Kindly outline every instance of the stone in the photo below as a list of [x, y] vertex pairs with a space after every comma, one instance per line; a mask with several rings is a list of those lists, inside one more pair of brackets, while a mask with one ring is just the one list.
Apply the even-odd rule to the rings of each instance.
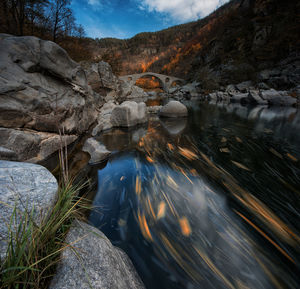
[[[7, 149], [14, 151], [18, 157], [18, 160], [34, 162], [42, 161], [55, 152], [61, 148], [61, 143], [63, 147], [74, 142], [78, 137], [74, 135], [65, 135], [61, 136], [57, 134], [52, 133], [38, 132], [27, 130], [20, 130], [5, 128], [0, 128], [0, 145]], [[14, 160], [14, 157], [11, 159], [9, 160]]]
[[5, 37], [0, 37], [0, 126], [8, 128], [24, 128], [24, 127], [38, 131], [53, 132], [57, 133], [63, 127], [66, 134], [80, 134], [88, 130], [97, 117], [97, 107], [102, 106], [101, 97], [92, 91], [87, 82], [84, 70], [75, 62], [69, 57], [65, 50], [53, 42], [42, 40], [38, 38], [30, 36], [19, 37], [6, 35]]
[[[0, 252], [1, 258], [4, 258], [6, 254], [8, 231], [7, 223], [10, 219], [13, 213], [14, 207], [16, 207], [17, 220], [21, 219], [22, 214], [30, 213], [34, 207], [34, 219], [37, 224], [40, 224], [41, 218], [46, 217], [48, 210], [54, 205], [57, 195], [58, 185], [54, 176], [45, 168], [39, 165], [27, 163], [4, 161], [0, 160], [0, 216], [1, 220], [0, 225]], [[12, 224], [12, 228], [18, 224]]]
[[268, 105], [268, 102], [266, 100], [262, 99], [260, 95], [258, 90], [250, 90], [248, 94], [248, 98], [247, 101], [252, 104], [264, 105]]
[[57, 272], [50, 284], [50, 289], [71, 289], [75, 288], [86, 289], [95, 288], [93, 289], [114, 288], [125, 289], [129, 288], [134, 289], [140, 289], [145, 288], [134, 268], [129, 258], [121, 249], [114, 247], [104, 234], [99, 230], [83, 222], [75, 220], [67, 236], [65, 242], [73, 245], [63, 250], [61, 261], [57, 268]]
[[174, 100], [169, 102], [161, 108], [159, 115], [165, 117], [185, 117], [188, 115], [188, 111], [186, 106], [178, 101], [174, 101]]
[[242, 82], [234, 86], [238, 89], [236, 90], [238, 90], [243, 93], [245, 93], [249, 91], [249, 88], [250, 90], [253, 86], [251, 81], [245, 81], [243, 82]]
[[14, 160], [14, 161], [18, 160], [18, 156], [15, 152], [11, 150], [0, 146], [0, 159], [3, 160]]
[[270, 90], [261, 91], [261, 97], [265, 100], [271, 105], [280, 106], [293, 106], [297, 104], [297, 99], [293, 97], [290, 96], [287, 91], [278, 91], [274, 89], [270, 89]]
[[230, 102], [235, 103], [242, 103], [244, 100], [246, 103], [246, 99], [248, 98], [248, 93], [237, 93], [233, 94], [233, 92], [230, 97]]
[[111, 152], [107, 150], [105, 146], [95, 139], [94, 138], [90, 138], [86, 140], [82, 149], [84, 151], [89, 153], [91, 157], [91, 158], [89, 162], [91, 164], [99, 163], [107, 159], [111, 153]]
[[85, 68], [88, 83], [92, 88], [95, 92], [107, 94], [108, 93], [112, 90], [116, 91], [119, 87], [119, 82], [118, 78], [114, 75], [111, 67], [107, 62], [101, 61], [97, 63], [87, 64], [85, 66], [86, 70]]
[[120, 86], [121, 94], [120, 99], [123, 100], [129, 100], [137, 102], [145, 102], [148, 98], [148, 94], [141, 88], [128, 82], [124, 81], [122, 81]]
[[141, 123], [145, 123], [147, 120], [146, 107], [145, 103], [141, 102], [142, 103], [137, 103], [133, 101], [125, 101], [120, 105], [115, 107], [112, 112], [111, 117], [111, 123], [112, 123], [114, 127], [129, 127], [134, 126]]
[[100, 132], [111, 129], [113, 126], [111, 122], [111, 114], [116, 105], [113, 101], [108, 101], [110, 102], [105, 103], [101, 109], [99, 114], [97, 118], [97, 125], [93, 128], [92, 135], [93, 136], [95, 136], [99, 134]]
[[147, 112], [150, 114], [155, 114], [159, 113], [160, 109], [161, 111], [162, 106], [160, 105], [158, 106], [147, 106]]

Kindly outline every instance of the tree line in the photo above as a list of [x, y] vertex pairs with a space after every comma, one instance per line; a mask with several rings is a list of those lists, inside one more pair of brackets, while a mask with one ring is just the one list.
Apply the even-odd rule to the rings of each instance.
[[70, 9], [71, 0], [0, 0], [0, 32], [21, 36], [26, 35], [33, 35], [56, 42], [58, 42], [68, 37], [76, 37], [80, 39], [86, 35], [82, 25], [77, 25], [71, 7]]

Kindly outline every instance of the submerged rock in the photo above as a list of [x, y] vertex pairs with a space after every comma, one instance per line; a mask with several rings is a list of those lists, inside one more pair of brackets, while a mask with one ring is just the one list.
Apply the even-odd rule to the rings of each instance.
[[88, 139], [87, 139], [83, 146], [82, 150], [89, 153], [91, 157], [89, 163], [92, 164], [101, 162], [108, 158], [108, 157], [111, 153], [111, 152], [107, 150], [105, 146], [95, 139], [94, 138], [90, 138]]
[[145, 103], [141, 102], [142, 103], [137, 103], [133, 101], [125, 101], [120, 105], [115, 107], [112, 112], [111, 117], [111, 123], [112, 123], [114, 127], [129, 127], [134, 126], [138, 124], [143, 123], [147, 121], [146, 107]]
[[121, 249], [114, 247], [104, 234], [97, 229], [85, 223], [75, 220], [66, 238], [66, 243], [73, 245], [64, 250], [62, 254], [62, 260], [57, 269], [57, 273], [54, 277], [50, 285], [49, 289], [71, 289], [75, 288], [86, 289], [92, 288], [97, 289], [110, 288], [129, 289], [127, 288], [136, 289], [145, 288], [127, 255]]
[[186, 106], [178, 101], [170, 101], [170, 102], [161, 108], [159, 115], [165, 117], [185, 117], [188, 115], [188, 111]]
[[[9, 231], [8, 225], [15, 207], [16, 209], [16, 220], [20, 220], [24, 213], [28, 212], [29, 216], [34, 207], [34, 219], [37, 224], [39, 224], [42, 217], [45, 217], [48, 211], [55, 203], [58, 186], [56, 179], [47, 169], [39, 165], [26, 163], [5, 161], [0, 160], [0, 216], [1, 220], [0, 225], [0, 252], [1, 258], [5, 257], [8, 244], [7, 242]], [[14, 220], [10, 228], [14, 231], [18, 224]]]

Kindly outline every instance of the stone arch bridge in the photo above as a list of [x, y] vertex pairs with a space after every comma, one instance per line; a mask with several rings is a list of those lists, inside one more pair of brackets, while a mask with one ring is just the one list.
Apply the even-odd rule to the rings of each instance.
[[151, 72], [147, 72], [143, 73], [133, 74], [129, 75], [119, 76], [119, 80], [120, 79], [131, 84], [131, 85], [135, 85], [136, 81], [141, 78], [148, 77], [154, 77], [159, 80], [164, 91], [168, 92], [174, 83], [175, 82], [182, 84], [186, 83], [185, 82], [185, 80], [183, 79], [167, 75], [160, 74]]

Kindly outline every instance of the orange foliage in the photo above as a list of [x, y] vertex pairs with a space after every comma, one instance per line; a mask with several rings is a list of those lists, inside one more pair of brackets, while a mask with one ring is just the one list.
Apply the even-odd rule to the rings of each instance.
[[161, 84], [160, 84], [159, 80], [158, 80], [154, 77], [150, 78], [141, 78], [136, 81], [135, 85], [136, 85], [142, 88], [149, 89], [153, 89], [160, 88]]

